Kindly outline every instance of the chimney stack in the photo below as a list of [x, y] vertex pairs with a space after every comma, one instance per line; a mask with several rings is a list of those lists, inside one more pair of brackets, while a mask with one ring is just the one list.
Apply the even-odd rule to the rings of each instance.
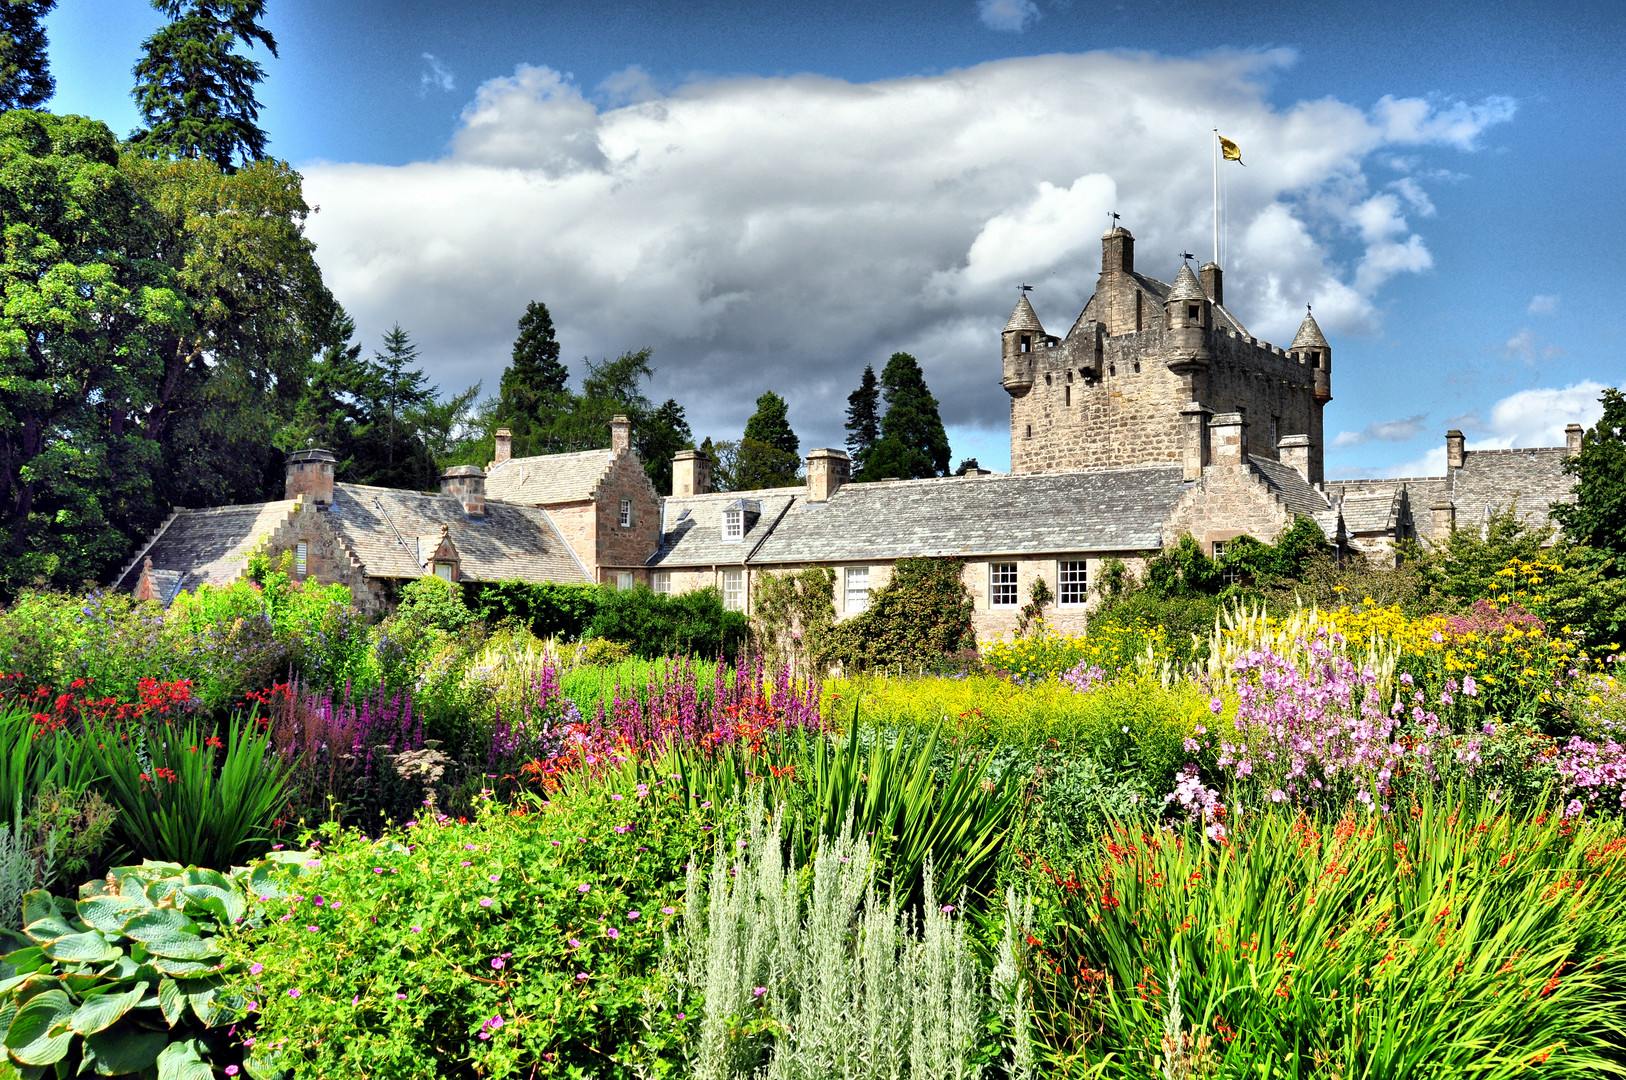
[[1579, 423], [1571, 423], [1566, 426], [1565, 432], [1566, 438], [1566, 449], [1567, 455], [1572, 457], [1578, 455], [1581, 451], [1584, 428]]
[[844, 484], [851, 480], [851, 460], [844, 450], [833, 448], [819, 448], [811, 451], [806, 457], [808, 484], [807, 501], [811, 503], [824, 503]]
[[1209, 262], [1202, 265], [1199, 272], [1200, 281], [1204, 291], [1212, 303], [1223, 306], [1223, 271], [1215, 262]]
[[611, 421], [612, 451], [617, 454], [625, 452], [630, 448], [631, 430], [632, 425], [628, 417], [624, 414], [616, 414]]
[[483, 518], [485, 514], [485, 486], [486, 474], [480, 467], [472, 465], [463, 465], [450, 467], [441, 477], [441, 494], [457, 497], [468, 517]]
[[1283, 437], [1278, 441], [1278, 461], [1294, 469], [1309, 483], [1311, 439], [1308, 434], [1297, 434]]
[[1204, 470], [1210, 462], [1210, 441], [1209, 420], [1211, 411], [1196, 401], [1191, 401], [1181, 411], [1183, 427], [1182, 438], [1183, 481], [1194, 481], [1200, 479]]
[[1448, 497], [1432, 504], [1431, 511], [1433, 532], [1432, 539], [1439, 541], [1448, 537], [1453, 529], [1455, 509], [1454, 504]]
[[290, 500], [308, 495], [318, 507], [331, 506], [334, 492], [336, 457], [327, 449], [308, 449], [292, 452], [287, 459], [285, 477], [285, 498]]
[[673, 470], [672, 493], [673, 497], [708, 494], [711, 490], [711, 460], [704, 452], [692, 449], [678, 451], [673, 460]]
[[1239, 411], [1213, 415], [1209, 423], [1211, 435], [1211, 463], [1216, 466], [1234, 466], [1247, 464], [1248, 458], [1246, 438], [1247, 421]]
[[1446, 464], [1448, 469], [1459, 469], [1463, 467], [1465, 458], [1465, 441], [1463, 433], [1456, 429], [1451, 429], [1446, 434]]
[[1116, 226], [1102, 236], [1103, 253], [1102, 266], [1102, 275], [1120, 272], [1129, 273], [1134, 271], [1134, 239], [1129, 230], [1120, 226]]
[[505, 427], [495, 430], [495, 444], [493, 465], [501, 464], [509, 460], [512, 455], [512, 435], [510, 429]]

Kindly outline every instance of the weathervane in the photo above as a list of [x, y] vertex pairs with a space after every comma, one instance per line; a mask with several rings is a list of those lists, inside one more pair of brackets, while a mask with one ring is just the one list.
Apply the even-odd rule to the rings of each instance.
[[1117, 227], [1117, 224], [1120, 219], [1120, 215], [1116, 212], [1109, 212], [1109, 229]]
[[1197, 257], [1192, 253], [1188, 251], [1182, 251], [1180, 257], [1187, 262]]
[[1025, 295], [1025, 293], [1034, 289], [1034, 286], [1025, 283], [1018, 285], [1019, 292]]

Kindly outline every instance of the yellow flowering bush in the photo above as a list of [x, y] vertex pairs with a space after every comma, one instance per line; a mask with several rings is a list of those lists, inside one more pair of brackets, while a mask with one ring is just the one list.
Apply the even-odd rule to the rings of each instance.
[[1041, 623], [1033, 634], [1008, 640], [998, 638], [979, 643], [979, 655], [986, 666], [1024, 682], [1056, 678], [1083, 663], [1115, 672], [1136, 668], [1148, 653], [1159, 658], [1166, 652], [1167, 635], [1162, 628], [1142, 619], [1126, 624], [1104, 622], [1084, 634], [1070, 635], [1057, 633]]

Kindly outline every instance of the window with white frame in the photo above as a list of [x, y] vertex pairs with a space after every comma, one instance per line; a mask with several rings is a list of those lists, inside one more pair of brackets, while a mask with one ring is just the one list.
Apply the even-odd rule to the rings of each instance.
[[724, 512], [722, 534], [723, 540], [743, 540], [744, 528], [744, 509], [729, 509]]
[[652, 589], [656, 594], [667, 595], [672, 593], [671, 572], [667, 571], [655, 571], [652, 576]]
[[743, 611], [745, 598], [744, 579], [744, 569], [723, 569], [722, 574], [722, 590], [725, 609], [732, 611]]
[[295, 546], [294, 563], [294, 572], [297, 577], [305, 577], [308, 572], [308, 545], [306, 541], [298, 541]]
[[634, 585], [634, 576], [632, 572], [622, 571], [617, 573], [617, 588], [620, 590], [630, 590]]
[[991, 563], [989, 567], [990, 583], [990, 606], [997, 608], [1016, 608], [1019, 600], [1017, 563]]
[[440, 578], [449, 582], [455, 580], [455, 568], [454, 564], [447, 562], [436, 562], [433, 567], [435, 576]]
[[631, 527], [633, 518], [632, 504], [629, 499], [620, 499], [620, 506], [619, 523], [621, 527]]
[[1087, 599], [1087, 569], [1085, 560], [1061, 561], [1058, 566], [1058, 596], [1060, 606], [1083, 606]]
[[850, 613], [864, 612], [869, 605], [870, 593], [870, 567], [849, 567], [844, 570], [845, 586], [845, 610]]

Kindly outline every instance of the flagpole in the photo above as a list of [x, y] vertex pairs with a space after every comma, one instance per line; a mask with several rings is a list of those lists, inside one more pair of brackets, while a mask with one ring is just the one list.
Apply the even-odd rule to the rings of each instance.
[[1219, 262], [1219, 201], [1218, 178], [1219, 152], [1219, 138], [1216, 127], [1213, 131], [1214, 136], [1213, 149], [1213, 195], [1214, 207], [1213, 230], [1214, 261], [1217, 266]]

